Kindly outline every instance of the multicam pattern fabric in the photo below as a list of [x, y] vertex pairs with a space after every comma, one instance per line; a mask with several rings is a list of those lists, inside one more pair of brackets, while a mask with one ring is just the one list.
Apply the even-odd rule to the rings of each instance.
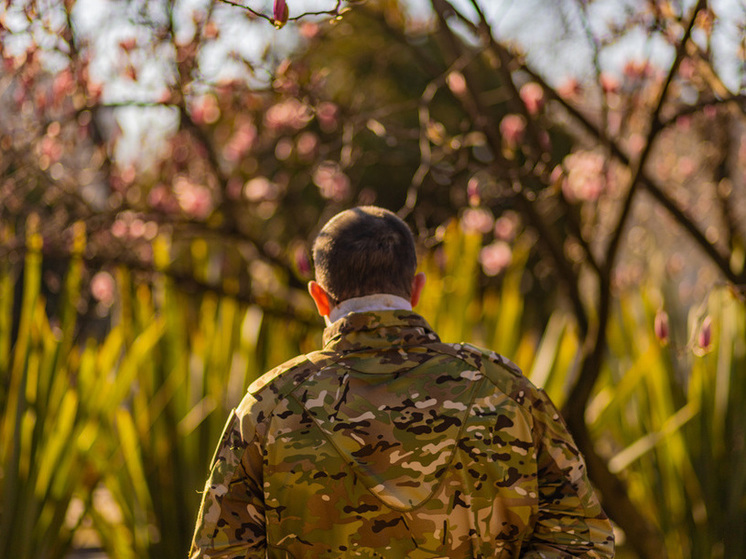
[[282, 558], [321, 557], [452, 558], [469, 557], [528, 558], [612, 558], [614, 545], [611, 527], [590, 486], [582, 459], [552, 403], [505, 358], [467, 344], [444, 344], [421, 317], [408, 310], [355, 313], [335, 322], [324, 332], [324, 350], [294, 359], [258, 379], [228, 421], [205, 490], [191, 552], [191, 558]]

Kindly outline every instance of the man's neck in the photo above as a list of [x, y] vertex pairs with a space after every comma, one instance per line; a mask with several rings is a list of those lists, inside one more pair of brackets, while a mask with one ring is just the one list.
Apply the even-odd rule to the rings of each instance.
[[325, 318], [328, 325], [351, 313], [386, 310], [412, 310], [411, 303], [404, 298], [390, 294], [383, 293], [353, 298], [343, 301], [331, 310], [329, 316]]

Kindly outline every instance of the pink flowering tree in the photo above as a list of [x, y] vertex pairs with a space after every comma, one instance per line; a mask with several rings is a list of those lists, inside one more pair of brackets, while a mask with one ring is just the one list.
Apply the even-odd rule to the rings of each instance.
[[[72, 249], [73, 228], [82, 223], [88, 232], [85, 255], [90, 299], [81, 309], [84, 314], [107, 314], [105, 281], [119, 265], [132, 269], [144, 280], [154, 273], [167, 273], [184, 289], [225, 293], [263, 306], [265, 310], [308, 321], [310, 307], [287, 291], [303, 287], [311, 272], [305, 247], [326, 206], [338, 208], [355, 201], [345, 167], [329, 145], [339, 141], [342, 124], [338, 106], [324, 99], [299, 98], [298, 75], [278, 58], [291, 52], [293, 44], [274, 52], [245, 54], [253, 45], [232, 41], [229, 32], [266, 32], [262, 17], [281, 27], [289, 18], [286, 4], [278, 2], [273, 15], [238, 11], [227, 3], [215, 2], [192, 8], [157, 1], [141, 14], [137, 2], [121, 2], [112, 18], [97, 10], [95, 2], [15, 0], [4, 3], [0, 17], [0, 54], [2, 58], [0, 136], [3, 154], [0, 164], [2, 256], [18, 262], [24, 251], [26, 221], [31, 214], [39, 216], [45, 243], [46, 289], [55, 292]], [[207, 240], [209, 258], [196, 264], [190, 247], [195, 239]], [[156, 262], [154, 241], [166, 245], [166, 255]], [[300, 31], [309, 40], [318, 30], [312, 22]], [[340, 5], [321, 14], [328, 19], [342, 13]], [[255, 259], [269, 264], [265, 267], [248, 266]]]

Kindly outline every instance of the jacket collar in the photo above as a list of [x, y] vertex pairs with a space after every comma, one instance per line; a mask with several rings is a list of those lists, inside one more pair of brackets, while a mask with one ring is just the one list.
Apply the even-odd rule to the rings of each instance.
[[379, 293], [345, 300], [331, 310], [327, 324], [329, 325], [350, 313], [359, 312], [390, 310], [404, 310], [411, 311], [412, 307], [409, 301], [401, 297], [385, 293]]
[[362, 351], [370, 349], [401, 348], [407, 346], [415, 346], [441, 341], [437, 335], [423, 317], [410, 310], [381, 310], [365, 312], [353, 312], [336, 321], [324, 330], [323, 337], [324, 349], [341, 352]]

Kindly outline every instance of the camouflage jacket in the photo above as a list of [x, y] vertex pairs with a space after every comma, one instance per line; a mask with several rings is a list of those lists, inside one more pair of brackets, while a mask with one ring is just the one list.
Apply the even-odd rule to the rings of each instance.
[[422, 317], [409, 310], [353, 313], [324, 330], [324, 349], [289, 361], [259, 378], [228, 420], [204, 493], [191, 552], [191, 558], [329, 557], [446, 558], [475, 557], [526, 558], [613, 557], [613, 533], [587, 478], [583, 461], [553, 404], [508, 361], [498, 355], [466, 344], [443, 344]]

